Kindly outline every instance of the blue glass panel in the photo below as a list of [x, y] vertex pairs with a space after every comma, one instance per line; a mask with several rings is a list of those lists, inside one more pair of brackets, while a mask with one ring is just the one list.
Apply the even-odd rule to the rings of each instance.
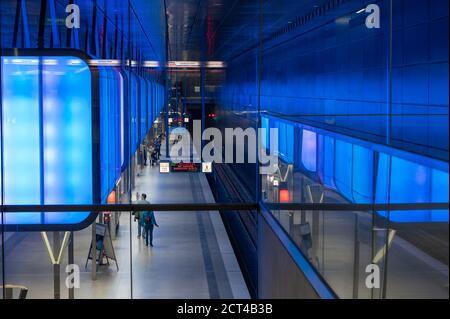
[[361, 203], [363, 204], [372, 202], [373, 188], [373, 152], [366, 148], [355, 145], [353, 147], [353, 197], [356, 203]]
[[106, 202], [108, 196], [113, 189], [120, 176], [123, 152], [123, 137], [122, 133], [123, 125], [122, 121], [123, 111], [123, 82], [121, 74], [118, 70], [111, 68], [104, 68], [100, 70], [100, 107], [101, 125], [100, 129], [101, 135], [101, 190], [102, 202]]
[[[432, 182], [431, 191], [431, 202], [444, 203], [448, 203], [449, 199], [449, 173], [433, 169], [431, 172], [431, 184]], [[436, 222], [449, 222], [449, 211], [431, 211], [431, 221]]]
[[110, 101], [109, 98], [109, 92], [108, 88], [109, 76], [107, 68], [99, 68], [99, 74], [100, 102], [100, 154], [101, 159], [100, 164], [101, 192], [101, 196], [103, 203], [109, 194], [108, 189], [109, 184], [108, 180], [109, 170], [108, 168], [109, 164], [109, 149], [110, 143], [108, 143], [108, 131], [109, 117], [108, 119]]
[[392, 157], [391, 188], [390, 196], [391, 200], [391, 203], [413, 203], [428, 202], [429, 196], [430, 195], [429, 190], [430, 177], [429, 170], [427, 167], [396, 157]]
[[[89, 68], [81, 59], [70, 57], [24, 57], [19, 58], [2, 58], [2, 97], [4, 158], [4, 204], [91, 204], [93, 200], [92, 159], [91, 77]], [[77, 224], [85, 220], [89, 213], [29, 213], [25, 214], [6, 214], [6, 224]], [[42, 108], [40, 111], [40, 98], [42, 98]], [[42, 86], [40, 86], [40, 73], [42, 77]], [[42, 153], [42, 167], [39, 159]]]
[[389, 192], [390, 170], [390, 161], [391, 157], [384, 153], [380, 153], [379, 156], [378, 166], [378, 170], [376, 182], [376, 187], [375, 202], [381, 204], [385, 204], [389, 202]]
[[[390, 188], [391, 203], [425, 203], [442, 200], [448, 202], [448, 173], [441, 172], [410, 161], [404, 160], [397, 157], [392, 157], [391, 190]], [[396, 222], [419, 222], [448, 221], [448, 211], [406, 211], [404, 212], [392, 212], [389, 219]], [[440, 195], [440, 191], [446, 191], [446, 195]]]
[[38, 60], [35, 56], [30, 58], [16, 59], [2, 58], [3, 131], [4, 163], [4, 201], [5, 205], [18, 204], [40, 204], [40, 178], [39, 173], [40, 169], [39, 156], [39, 131]]
[[123, 141], [122, 128], [122, 124], [121, 120], [123, 103], [124, 96], [123, 95], [123, 79], [121, 74], [119, 70], [114, 70], [115, 76], [115, 81], [113, 84], [115, 88], [116, 96], [115, 102], [114, 121], [115, 125], [114, 128], [116, 145], [115, 146], [115, 152], [114, 177], [115, 183], [120, 177], [122, 162]]
[[147, 82], [146, 80], [141, 78], [140, 81], [140, 96], [141, 94], [140, 103], [140, 142], [142, 142], [145, 137], [146, 136], [148, 131], [147, 120], [147, 112], [148, 108], [147, 101], [148, 103], [147, 94], [148, 90], [147, 86]]
[[323, 153], [324, 159], [324, 184], [329, 187], [334, 188], [335, 188], [334, 179], [334, 160], [335, 162], [334, 155], [334, 139], [329, 137], [324, 137], [324, 155]]
[[[44, 188], [45, 204], [91, 204], [93, 200], [92, 159], [91, 77], [90, 69], [83, 61], [69, 57], [50, 57], [44, 58], [43, 73], [43, 106], [44, 140]], [[48, 213], [45, 217], [45, 221], [52, 224], [59, 223], [78, 223], [84, 220], [90, 213], [74, 213], [54, 214]]]
[[120, 98], [120, 170], [125, 164], [125, 140], [126, 134], [125, 129], [126, 111], [125, 106], [124, 85], [124, 79], [122, 75], [120, 73], [119, 78], [120, 83], [119, 85], [119, 89], [121, 93]]
[[153, 124], [153, 103], [154, 91], [153, 93], [154, 86], [152, 81], [149, 81], [147, 91], [148, 89], [147, 100], [148, 105], [147, 116], [147, 129], [150, 130]]
[[138, 136], [137, 137], [138, 131], [137, 123], [138, 119], [138, 105], [139, 99], [138, 92], [139, 94], [138, 80], [137, 76], [131, 73], [131, 86], [129, 92], [131, 95], [130, 101], [131, 101], [130, 109], [131, 115], [131, 142], [130, 149], [131, 155], [135, 155], [134, 154], [137, 148]]
[[316, 133], [308, 130], [303, 130], [302, 139], [302, 151], [301, 156], [302, 162], [305, 168], [310, 171], [315, 172], [317, 168], [317, 137]]
[[266, 131], [264, 135], [262, 136], [261, 137], [261, 145], [263, 149], [267, 149], [269, 147], [268, 143], [269, 139], [269, 119], [265, 117], [262, 117], [261, 120], [261, 128], [264, 128]]
[[432, 191], [431, 195], [432, 195], [431, 201], [433, 202], [444, 203], [449, 201], [449, 174], [450, 173], [441, 171], [434, 169], [432, 169], [432, 177], [431, 175], [432, 181]]
[[118, 80], [116, 76], [116, 70], [109, 68], [108, 71], [108, 76], [109, 98], [110, 102], [109, 107], [109, 112], [108, 116], [109, 120], [108, 135], [108, 139], [101, 142], [109, 143], [108, 164], [108, 193], [104, 201], [106, 202], [107, 197], [113, 189], [116, 181], [115, 170], [116, 165], [115, 161], [116, 157], [115, 155], [118, 151], [118, 145], [120, 145], [116, 143], [116, 123], [117, 119], [116, 117], [117, 101], [119, 97], [117, 90], [117, 84]]
[[294, 161], [294, 126], [287, 124], [286, 127], [286, 144], [287, 142], [286, 151], [286, 159], [288, 163], [293, 163]]
[[348, 200], [353, 201], [352, 182], [352, 167], [353, 157], [352, 144], [338, 140], [336, 140], [336, 148], [335, 183], [338, 189]]
[[[37, 57], [29, 57], [25, 58], [2, 58], [2, 82], [3, 140], [3, 162], [4, 168], [3, 175], [4, 197], [3, 204], [9, 205], [30, 204], [40, 204], [40, 187], [39, 124], [39, 78], [38, 74], [39, 62]], [[5, 214], [5, 220], [7, 224], [17, 224], [28, 221], [40, 222], [40, 213], [32, 213], [27, 215]]]
[[284, 122], [277, 122], [278, 126], [279, 142], [279, 151], [280, 155], [284, 158], [286, 155], [286, 126]]

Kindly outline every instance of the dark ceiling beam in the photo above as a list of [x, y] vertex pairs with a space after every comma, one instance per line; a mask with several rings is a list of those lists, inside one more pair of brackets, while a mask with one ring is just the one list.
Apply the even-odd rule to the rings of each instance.
[[156, 51], [146, 31], [141, 22], [141, 20], [139, 17], [130, 1], [130, 7], [142, 31], [150, 46], [155, 55], [158, 59], [161, 59], [160, 55]]

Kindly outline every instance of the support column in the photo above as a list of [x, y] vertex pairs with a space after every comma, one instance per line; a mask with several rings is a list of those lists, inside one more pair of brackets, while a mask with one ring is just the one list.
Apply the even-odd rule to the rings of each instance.
[[95, 220], [91, 227], [92, 233], [92, 241], [91, 252], [92, 264], [92, 268], [91, 277], [94, 282], [96, 280], [97, 268], [97, 261], [96, 256], [97, 258], [96, 245], [96, 222]]
[[187, 112], [187, 99], [186, 101], [187, 97], [187, 85], [186, 74], [184, 77], [184, 92], [183, 109], [183, 113], [186, 114]]
[[[61, 295], [60, 282], [60, 264], [58, 263], [54, 263], [53, 265], [54, 279], [54, 299], [59, 299], [61, 298], [60, 293]], [[58, 256], [61, 248], [61, 244], [60, 233], [58, 232], [54, 232], [53, 235], [53, 254], [54, 256]]]
[[170, 101], [169, 94], [169, 78], [168, 80], [169, 74], [168, 70], [166, 67], [165, 75], [166, 79], [165, 80], [165, 131], [166, 139], [165, 137], [166, 151], [166, 158], [168, 159], [170, 154], [169, 151], [169, 136], [170, 132], [169, 127], [169, 99]]
[[359, 213], [355, 212], [354, 233], [354, 253], [353, 274], [353, 299], [358, 299], [359, 293], [359, 275], [360, 253], [359, 232], [359, 219], [358, 214]]
[[257, 153], [255, 166], [256, 172], [255, 178], [256, 190], [256, 202], [261, 201], [261, 191], [262, 193], [260, 170], [260, 152], [260, 138], [259, 130], [261, 127], [261, 93], [262, 61], [263, 39], [263, 4], [261, 0], [259, 2], [259, 24], [258, 35], [259, 39], [258, 43], [256, 64], [256, 73], [257, 95], [257, 107], [256, 140], [256, 155]]
[[[201, 99], [201, 133], [202, 135], [205, 130], [205, 122], [206, 118], [205, 113], [206, 112], [205, 107], [206, 107], [205, 102], [205, 83], [206, 79], [205, 64], [206, 64], [205, 59], [205, 55], [203, 51], [202, 57], [201, 66], [201, 77], [200, 81]], [[205, 140], [201, 139], [201, 149], [196, 151], [200, 152], [200, 158], [202, 162], [201, 154], [202, 156], [202, 151], [204, 147], [204, 141]], [[204, 46], [202, 50], [204, 51], [204, 50]]]
[[[70, 265], [74, 265], [74, 232], [71, 232], [70, 237], [69, 245], [68, 250], [68, 264]], [[74, 299], [74, 287], [71, 286], [68, 291], [69, 297], [69, 299]]]
[[165, 23], [165, 64], [164, 68], [165, 90], [165, 108], [166, 112], [165, 114], [165, 118], [166, 146], [166, 159], [169, 159], [170, 152], [169, 151], [169, 127], [168, 123], [169, 117], [169, 108], [168, 104], [169, 100], [169, 81], [168, 62], [170, 59], [170, 46], [168, 26], [167, 5], [166, 0], [164, 0]]

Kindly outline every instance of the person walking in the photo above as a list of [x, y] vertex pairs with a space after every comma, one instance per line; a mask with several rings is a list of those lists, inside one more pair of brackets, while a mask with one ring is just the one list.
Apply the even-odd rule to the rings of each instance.
[[[137, 222], [138, 230], [138, 234], [137, 238], [141, 238], [141, 234], [145, 240], [145, 233], [143, 217], [143, 212], [141, 211], [135, 211], [134, 214], [134, 221]], [[139, 193], [136, 193], [136, 197], [137, 199], [136, 204], [148, 204], [148, 202], [142, 200], [142, 194], [140, 199]]]
[[161, 145], [160, 141], [157, 140], [155, 144], [156, 156], [157, 160], [161, 159], [160, 158], [160, 155]]
[[149, 146], [150, 162], [150, 166], [154, 166], [154, 160], [153, 158], [154, 146], [152, 145]]
[[[144, 161], [145, 145], [143, 144], [141, 144], [139, 148], [138, 157], [138, 162], [140, 169], [141, 173], [144, 167]], [[138, 176], [140, 175], [138, 172]]]
[[[151, 245], [149, 246], [153, 247], [153, 232], [154, 226], [159, 227], [159, 226], [156, 221], [153, 211], [145, 211], [142, 215], [142, 217], [144, 225], [144, 232], [145, 236], [146, 246]], [[142, 200], [150, 204], [146, 199], [146, 194], [142, 194]]]
[[158, 159], [157, 151], [155, 150], [154, 149], [151, 156], [152, 160], [152, 166], [155, 165], [157, 165]]
[[147, 159], [148, 147], [145, 143], [144, 145], [143, 150], [143, 156], [144, 166], [147, 166]]
[[138, 233], [137, 238], [140, 238], [142, 234], [143, 235], [145, 236], [143, 229], [144, 231], [144, 229], [142, 217], [143, 212], [139, 211], [136, 211], [134, 214], [134, 221], [137, 222]]

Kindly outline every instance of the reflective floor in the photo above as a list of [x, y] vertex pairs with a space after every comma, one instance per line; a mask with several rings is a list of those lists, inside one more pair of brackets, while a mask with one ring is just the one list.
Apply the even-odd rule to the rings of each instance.
[[[432, 257], [424, 251], [405, 240], [400, 233], [396, 233], [390, 242], [388, 259], [383, 251], [386, 233], [380, 227], [375, 233], [375, 238], [372, 238], [371, 223], [371, 212], [334, 212], [330, 211], [316, 212], [273, 212], [276, 217], [312, 262], [340, 298], [371, 298], [378, 299], [383, 297], [391, 299], [408, 299], [425, 298], [448, 299], [449, 293], [449, 282], [448, 265]], [[373, 264], [379, 265], [381, 272], [381, 289], [368, 289], [366, 285], [366, 267], [372, 263], [372, 257], [377, 261]], [[311, 225], [311, 233], [310, 242], [306, 242], [299, 233], [300, 225]], [[386, 271], [387, 277], [383, 278]]]

